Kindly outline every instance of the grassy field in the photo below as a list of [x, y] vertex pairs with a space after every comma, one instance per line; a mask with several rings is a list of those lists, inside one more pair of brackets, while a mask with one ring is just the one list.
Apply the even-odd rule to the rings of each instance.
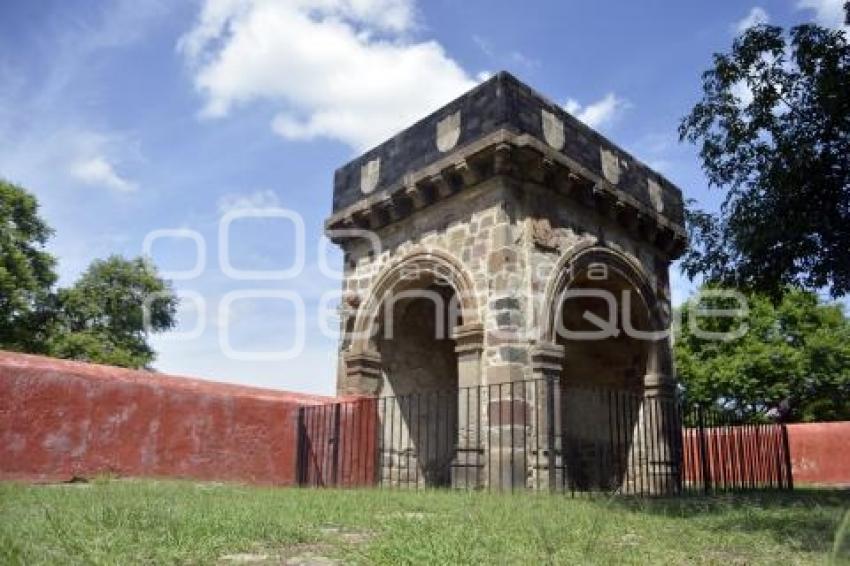
[[325, 564], [337, 560], [343, 563], [384, 564], [421, 563], [558, 564], [663, 563], [668, 564], [847, 563], [850, 551], [850, 532], [835, 544], [840, 524], [848, 531], [850, 492], [818, 491], [675, 500], [572, 499], [542, 494], [505, 495], [443, 491], [411, 492], [385, 490], [353, 491], [279, 489], [169, 481], [103, 480], [90, 483], [47, 486], [0, 484], [0, 564], [252, 563]]

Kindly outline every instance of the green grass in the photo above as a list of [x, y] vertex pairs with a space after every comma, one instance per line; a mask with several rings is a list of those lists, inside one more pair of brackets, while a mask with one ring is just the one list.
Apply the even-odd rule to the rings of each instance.
[[726, 497], [667, 500], [579, 499], [543, 494], [492, 494], [445, 491], [411, 492], [392, 490], [299, 490], [169, 481], [133, 480], [104, 480], [82, 485], [38, 486], [0, 483], [0, 564], [235, 563], [222, 557], [242, 553], [267, 557], [268, 563], [281, 563], [306, 554], [340, 559], [345, 563], [382, 564], [420, 563], [557, 564], [663, 563], [667, 564], [848, 563], [850, 536], [835, 537], [840, 525], [850, 529], [847, 510], [850, 505], [850, 492], [806, 490], [788, 494], [759, 493]]

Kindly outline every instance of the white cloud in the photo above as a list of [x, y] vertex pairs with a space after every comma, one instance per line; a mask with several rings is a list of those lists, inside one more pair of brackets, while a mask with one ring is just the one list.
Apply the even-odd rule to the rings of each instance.
[[254, 209], [275, 208], [280, 207], [280, 201], [276, 193], [270, 190], [261, 190], [249, 194], [239, 193], [232, 193], [224, 195], [219, 198], [217, 203], [219, 211], [222, 215], [235, 210]]
[[178, 48], [192, 69], [195, 87], [206, 98], [202, 116], [223, 118], [236, 106], [256, 101], [270, 101], [282, 107], [271, 123], [274, 131], [287, 139], [329, 138], [343, 141], [359, 151], [375, 144], [474, 86], [475, 82], [435, 41], [412, 41], [409, 36], [415, 31], [415, 7], [412, 0], [293, 0], [285, 2], [270, 0], [205, 0], [196, 25], [179, 40]]
[[631, 104], [626, 100], [617, 96], [613, 93], [608, 93], [601, 99], [583, 107], [577, 100], [571, 98], [566, 101], [564, 107], [567, 111], [586, 124], [591, 127], [596, 128], [602, 127], [610, 124], [626, 109], [630, 108]]
[[566, 101], [567, 102], [563, 105], [567, 112], [575, 115], [579, 113], [581, 109], [581, 104], [576, 100], [571, 98]]
[[71, 176], [82, 183], [94, 186], [102, 187], [121, 192], [132, 192], [137, 189], [137, 185], [118, 174], [112, 165], [102, 156], [95, 156], [89, 158], [77, 161], [72, 164], [70, 170]]
[[769, 14], [762, 8], [757, 6], [752, 8], [748, 14], [743, 18], [735, 23], [733, 26], [734, 32], [741, 33], [750, 28], [759, 25], [768, 23], [769, 19]]
[[815, 12], [814, 16], [817, 23], [823, 26], [838, 29], [848, 30], [850, 27], [845, 24], [845, 15], [844, 4], [845, 0], [798, 0], [797, 4], [797, 8], [803, 10], [812, 10]]

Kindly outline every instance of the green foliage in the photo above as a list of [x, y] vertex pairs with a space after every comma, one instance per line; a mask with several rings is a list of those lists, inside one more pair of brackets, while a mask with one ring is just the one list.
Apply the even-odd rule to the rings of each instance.
[[[60, 306], [58, 331], [49, 341], [49, 352], [55, 356], [128, 367], [147, 367], [156, 357], [146, 340], [149, 331], [158, 332], [170, 329], [174, 326], [177, 301], [169, 284], [160, 279], [153, 265], [141, 258], [130, 260], [113, 256], [105, 260], [95, 260], [73, 287], [59, 290], [58, 299]], [[145, 316], [147, 302], [147, 321]]]
[[712, 298], [686, 303], [681, 310], [681, 330], [674, 341], [678, 375], [689, 401], [714, 404], [739, 416], [756, 420], [778, 417], [787, 421], [841, 420], [850, 418], [850, 323], [839, 305], [821, 303], [815, 294], [789, 288], [778, 303], [765, 295], [751, 294], [747, 296], [748, 314], [743, 321], [725, 317], [701, 317], [694, 323], [701, 331], [726, 332], [745, 322], [748, 330], [742, 337], [727, 341], [705, 339], [691, 329], [694, 307], [729, 308], [723, 299]]
[[[55, 259], [43, 249], [53, 232], [38, 215], [38, 205], [35, 197], [19, 187], [0, 181], [0, 348], [134, 368], [147, 367], [156, 357], [147, 342], [149, 332], [161, 332], [174, 327], [177, 299], [169, 284], [161, 279], [153, 265], [141, 258], [128, 260], [117, 256], [95, 261], [71, 288], [55, 290]], [[146, 303], [148, 319], [144, 319]]]
[[781, 27], [755, 26], [734, 41], [730, 54], [715, 54], [713, 67], [703, 74], [703, 98], [680, 123], [680, 138], [699, 144], [702, 165], [711, 185], [729, 190], [718, 215], [690, 209], [687, 218], [692, 247], [683, 260], [683, 269], [691, 278], [700, 273], [710, 280], [770, 293], [777, 298], [788, 284], [815, 290], [827, 288], [834, 297], [850, 292], [850, 95], [850, 49], [845, 34], [808, 24], [792, 28], [787, 37]]
[[44, 307], [49, 301], [50, 289], [57, 279], [54, 271], [55, 259], [43, 248], [53, 232], [38, 215], [38, 204], [35, 198], [20, 187], [0, 179], [0, 344], [7, 349], [37, 351], [43, 342], [43, 330], [45, 319]]

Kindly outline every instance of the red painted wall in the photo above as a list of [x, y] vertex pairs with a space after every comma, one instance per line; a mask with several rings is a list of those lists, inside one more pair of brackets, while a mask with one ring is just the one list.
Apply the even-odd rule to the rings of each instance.
[[792, 462], [793, 476], [796, 483], [802, 485], [808, 484], [840, 486], [850, 487], [850, 421], [842, 422], [792, 424], [788, 426], [789, 442]]
[[[130, 476], [164, 476], [288, 485], [296, 483], [297, 408], [348, 400], [253, 388], [0, 351], [0, 479], [55, 480], [106, 473]], [[787, 425], [794, 483], [850, 486], [850, 422]], [[374, 480], [374, 462], [370, 459], [360, 461], [356, 447], [362, 442], [373, 443], [376, 426], [374, 408], [366, 400], [341, 405], [338, 472], [341, 485], [370, 485]], [[308, 469], [307, 482], [321, 484], [328, 456], [326, 422], [322, 415], [331, 414], [332, 406], [315, 413], [308, 425], [307, 456], [315, 465]], [[692, 456], [685, 461], [686, 477], [697, 477], [700, 468], [698, 457]], [[754, 439], [742, 433], [736, 443]], [[685, 434], [686, 449], [692, 443]], [[746, 443], [757, 448], [762, 442]]]
[[55, 480], [106, 473], [134, 476], [164, 476], [288, 485], [296, 481], [297, 409], [300, 405], [327, 402], [329, 398], [224, 384], [160, 374], [4, 352], [0, 351], [0, 479]]

